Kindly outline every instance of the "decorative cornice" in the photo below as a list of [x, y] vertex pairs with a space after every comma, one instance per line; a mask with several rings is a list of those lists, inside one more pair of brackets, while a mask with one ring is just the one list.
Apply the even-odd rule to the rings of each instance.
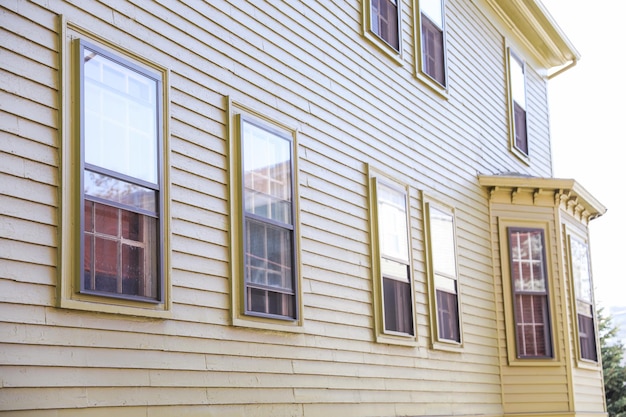
[[489, 200], [517, 204], [550, 207], [558, 207], [582, 222], [586, 224], [591, 220], [602, 215], [606, 212], [606, 208], [579, 184], [574, 179], [566, 179], [546, 178], [512, 175], [479, 175], [479, 184], [489, 190]]

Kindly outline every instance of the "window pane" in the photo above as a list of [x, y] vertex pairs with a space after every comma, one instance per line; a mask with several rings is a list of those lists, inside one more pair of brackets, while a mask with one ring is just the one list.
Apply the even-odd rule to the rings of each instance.
[[420, 11], [429, 17], [429, 19], [441, 29], [443, 28], [443, 19], [442, 0], [419, 0]]
[[284, 229], [247, 218], [246, 223], [246, 253], [245, 278], [248, 283], [280, 288], [291, 293], [294, 287], [293, 283], [292, 262], [292, 239], [290, 230]]
[[155, 184], [158, 183], [158, 128], [157, 81], [84, 47], [83, 52], [84, 78], [84, 159], [86, 163], [117, 172]]
[[158, 271], [156, 251], [158, 245], [157, 240], [157, 219], [103, 204], [85, 201], [86, 219], [88, 210], [94, 219], [95, 228], [84, 232], [83, 288], [87, 290], [122, 295], [132, 295], [156, 299], [158, 295], [157, 275]]
[[84, 173], [84, 193], [89, 196], [102, 198], [110, 201], [131, 206], [148, 211], [156, 213], [157, 197], [156, 191], [134, 184], [113, 178], [108, 176], [85, 170]]
[[245, 211], [287, 224], [292, 224], [292, 182], [291, 142], [278, 135], [242, 120], [243, 148], [245, 196]]
[[255, 288], [247, 288], [247, 299], [248, 311], [265, 314], [289, 317], [295, 317], [295, 295], [282, 293]]
[[511, 270], [515, 291], [545, 292], [546, 288], [543, 237], [543, 230], [532, 230], [530, 231], [510, 231], [511, 261]]
[[542, 357], [551, 356], [551, 350], [549, 336], [547, 302], [547, 297], [543, 295], [515, 295], [515, 309], [517, 333], [517, 345], [519, 357]]
[[454, 279], [437, 275], [435, 277], [435, 285], [437, 289], [441, 289], [446, 291], [447, 292], [455, 294], [457, 293], [456, 283], [456, 279]]
[[523, 64], [514, 54], [510, 53], [510, 70], [512, 94], [513, 99], [522, 109], [526, 110], [526, 101], [525, 80]]
[[445, 68], [444, 53], [443, 30], [436, 27], [427, 17], [423, 16], [422, 21], [422, 70], [440, 84], [445, 87]]
[[438, 290], [436, 291], [437, 301], [438, 319], [439, 331], [439, 338], [453, 341], [460, 342], [459, 320], [458, 307], [458, 298], [456, 294], [445, 291]]
[[453, 277], [457, 276], [456, 265], [455, 247], [454, 236], [454, 221], [453, 216], [429, 205], [431, 250], [432, 250], [433, 266], [435, 274], [441, 274]]
[[515, 145], [517, 148], [526, 154], [528, 154], [528, 143], [526, 119], [526, 113], [524, 109], [516, 102], [514, 104], [514, 123]]
[[574, 238], [570, 238], [570, 243], [572, 263], [572, 268], [576, 297], [581, 300], [591, 303], [592, 301], [592, 287], [589, 260], [588, 248], [586, 244]]
[[405, 193], [387, 186], [379, 182], [377, 185], [379, 228], [381, 255], [389, 257], [408, 263], [409, 259], [408, 242], [408, 234], [406, 208], [406, 197]]
[[372, 23], [371, 21], [372, 31], [380, 37], [396, 50], [399, 50], [398, 15], [398, 10], [396, 0], [371, 0], [372, 10]]
[[413, 335], [413, 315], [411, 297], [411, 287], [409, 282], [400, 282], [399, 280], [383, 278], [383, 290], [385, 322], [385, 330], [399, 332]]
[[382, 258], [381, 261], [381, 268], [382, 274], [386, 277], [390, 279], [395, 279], [403, 282], [407, 282], [409, 276], [408, 269], [408, 265], [406, 264], [393, 261]]
[[598, 360], [595, 333], [594, 318], [579, 314], [578, 317], [579, 334], [580, 340], [581, 358], [596, 361]]

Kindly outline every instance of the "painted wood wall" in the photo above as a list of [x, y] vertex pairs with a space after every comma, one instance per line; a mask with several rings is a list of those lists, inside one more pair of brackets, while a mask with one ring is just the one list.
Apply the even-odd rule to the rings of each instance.
[[[0, 410], [20, 415], [43, 409], [38, 415], [103, 415], [124, 409], [124, 415], [384, 416], [399, 415], [503, 415], [500, 372], [499, 343], [487, 198], [475, 174], [514, 171], [549, 176], [551, 169], [545, 81], [533, 70], [529, 69], [529, 125], [533, 164], [528, 168], [508, 152], [503, 34], [472, 1], [447, 1], [449, 100], [441, 97], [414, 78], [412, 1], [402, 1], [402, 66], [395, 63], [365, 40], [361, 33], [361, 3], [357, 1], [296, 2], [270, 1], [155, 2], [114, 0], [89, 2], [2, 0], [0, 10]], [[71, 139], [64, 137], [59, 112], [64, 92], [59, 89], [61, 14], [66, 20], [169, 69], [171, 212], [172, 318], [156, 319], [75, 311], [55, 307], [59, 245], [60, 146]], [[304, 320], [303, 333], [274, 332], [232, 327], [230, 321], [226, 96], [299, 131], [299, 176]], [[418, 341], [417, 348], [374, 343], [369, 241], [366, 163], [409, 185]], [[430, 346], [420, 191], [444, 199], [456, 207], [464, 346], [461, 352], [432, 351]]]

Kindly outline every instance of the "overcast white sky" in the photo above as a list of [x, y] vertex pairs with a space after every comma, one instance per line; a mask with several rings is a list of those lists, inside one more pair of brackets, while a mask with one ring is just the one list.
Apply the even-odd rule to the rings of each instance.
[[626, 253], [621, 247], [621, 237], [626, 236], [626, 221], [624, 214], [626, 195], [621, 189], [626, 162], [623, 151], [626, 144], [626, 131], [623, 124], [626, 120], [626, 74], [626, 54], [622, 45], [626, 38], [626, 0], [541, 0], [581, 55], [581, 60], [576, 66], [549, 81], [552, 141], [553, 145], [554, 175], [561, 178], [574, 178], [608, 209], [605, 215], [592, 221], [590, 226], [592, 259], [592, 265], [596, 290], [596, 298], [600, 306], [608, 307], [617, 306], [626, 307], [626, 272], [622, 267], [622, 262], [626, 257]]

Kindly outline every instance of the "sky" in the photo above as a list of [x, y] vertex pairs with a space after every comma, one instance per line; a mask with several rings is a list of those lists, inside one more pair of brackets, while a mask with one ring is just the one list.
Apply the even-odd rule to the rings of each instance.
[[626, 38], [626, 0], [541, 0], [582, 57], [578, 64], [548, 82], [554, 172], [554, 176], [560, 178], [573, 178], [588, 191], [608, 209], [605, 215], [592, 221], [590, 225], [591, 260], [597, 305], [601, 307], [626, 307], [626, 271], [621, 269], [621, 262], [626, 255], [620, 244], [619, 238], [626, 235], [626, 220], [623, 215], [626, 204], [626, 193], [620, 190], [620, 181], [625, 179], [624, 171], [618, 168], [626, 162], [621, 152], [626, 141], [626, 131], [621, 124], [626, 118], [626, 78], [624, 74], [626, 56], [621, 45]]

